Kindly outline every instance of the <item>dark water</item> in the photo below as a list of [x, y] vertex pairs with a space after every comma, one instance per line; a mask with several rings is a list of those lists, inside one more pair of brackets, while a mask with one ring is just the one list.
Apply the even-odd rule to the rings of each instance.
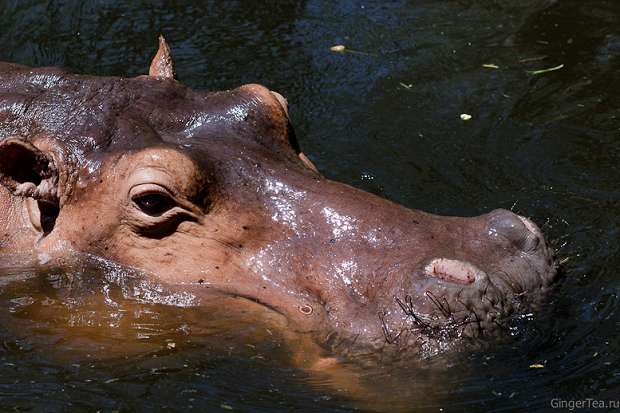
[[[542, 225], [564, 263], [564, 276], [545, 307], [517, 322], [511, 336], [484, 349], [428, 361], [403, 371], [386, 368], [365, 372], [363, 379], [377, 390], [366, 402], [355, 402], [327, 381], [292, 368], [277, 338], [264, 338], [250, 326], [238, 326], [224, 314], [206, 319], [198, 310], [128, 299], [134, 288], [114, 280], [115, 268], [78, 270], [68, 275], [4, 267], [0, 299], [0, 411], [126, 411], [173, 410], [270, 412], [275, 411], [311, 411], [332, 412], [369, 409], [425, 411], [538, 411], [552, 408], [552, 399], [620, 401], [620, 188], [620, 3], [614, 0], [510, 1], [320, 1], [130, 2], [0, 1], [0, 59], [31, 65], [61, 65], [81, 73], [134, 76], [145, 72], [161, 31], [173, 47], [179, 80], [195, 88], [224, 89], [250, 82], [262, 83], [286, 95], [302, 149], [328, 177], [369, 190], [411, 207], [443, 214], [473, 215], [498, 207], [511, 208]], [[334, 53], [328, 48], [338, 43], [360, 53]], [[561, 69], [541, 74], [527, 73], [561, 65]], [[464, 122], [459, 115], [470, 114], [472, 119]], [[237, 338], [247, 333], [247, 344]]]

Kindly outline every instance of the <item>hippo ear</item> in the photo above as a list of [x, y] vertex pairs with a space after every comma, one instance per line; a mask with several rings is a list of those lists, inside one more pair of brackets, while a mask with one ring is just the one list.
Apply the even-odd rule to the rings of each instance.
[[174, 66], [169, 47], [164, 39], [163, 35], [159, 35], [159, 48], [151, 63], [149, 71], [149, 76], [155, 77], [161, 79], [174, 79], [175, 75]]
[[295, 138], [292, 128], [290, 128], [288, 108], [288, 102], [286, 98], [276, 91], [269, 90], [259, 85], [246, 85], [241, 88], [246, 88], [260, 97], [263, 102], [272, 102], [267, 106], [271, 106], [271, 110], [274, 117], [281, 117], [286, 119], [286, 127], [287, 133], [278, 135], [283, 139], [284, 143], [292, 147], [305, 167], [318, 174], [320, 174], [317, 168], [310, 160], [300, 149], [298, 143]]
[[[288, 106], [286, 99], [280, 94], [258, 84], [247, 84], [240, 87], [232, 92], [239, 92], [243, 98], [242, 105], [247, 111], [245, 119], [251, 119], [250, 124], [252, 128], [251, 133], [261, 136], [269, 136], [276, 142], [283, 145], [288, 148], [292, 148], [295, 152], [299, 152], [299, 148], [289, 121]], [[236, 104], [240, 104], [239, 100]]]
[[0, 142], [0, 183], [16, 196], [28, 197], [54, 204], [58, 204], [58, 171], [54, 159], [31, 144], [18, 138], [9, 138]]
[[208, 94], [203, 101], [205, 105], [198, 114], [192, 113], [192, 121], [186, 123], [188, 136], [216, 136], [223, 138], [230, 136], [239, 139], [253, 140], [264, 146], [284, 155], [297, 158], [300, 163], [315, 173], [319, 173], [312, 163], [301, 151], [290, 122], [287, 101], [282, 95], [258, 84], [247, 84], [230, 91]]

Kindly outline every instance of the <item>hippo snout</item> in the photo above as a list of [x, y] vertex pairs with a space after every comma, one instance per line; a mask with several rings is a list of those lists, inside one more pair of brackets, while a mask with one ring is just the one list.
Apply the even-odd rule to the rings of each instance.
[[[548, 245], [540, 229], [528, 219], [505, 209], [497, 209], [487, 214], [474, 218], [466, 224], [469, 228], [465, 234], [469, 241], [463, 242], [461, 238], [440, 252], [446, 255], [433, 254], [423, 262], [409, 279], [409, 283], [396, 294], [396, 314], [404, 314], [410, 324], [409, 328], [425, 338], [426, 343], [439, 343], [452, 340], [457, 337], [478, 337], [503, 329], [504, 319], [515, 313], [524, 310], [530, 303], [538, 301], [554, 280], [557, 272], [552, 250]], [[394, 329], [398, 328], [395, 320], [390, 320]]]
[[455, 244], [461, 248], [450, 248], [443, 251], [446, 255], [434, 255], [425, 260], [419, 271], [420, 277], [412, 277], [409, 291], [415, 292], [405, 309], [407, 314], [415, 314], [414, 323], [424, 319], [423, 329], [426, 336], [441, 335], [449, 331], [457, 336], [478, 336], [497, 328], [503, 318], [514, 312], [520, 305], [537, 300], [552, 283], [556, 274], [556, 266], [553, 259], [553, 251], [548, 245], [540, 229], [528, 219], [505, 209], [498, 209], [472, 220], [469, 236], [473, 239], [469, 242]]

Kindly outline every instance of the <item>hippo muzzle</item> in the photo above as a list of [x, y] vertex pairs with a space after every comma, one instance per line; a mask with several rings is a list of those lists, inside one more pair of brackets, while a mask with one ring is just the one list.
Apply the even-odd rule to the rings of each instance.
[[[408, 295], [405, 290], [395, 297], [398, 308], [383, 320], [385, 325], [402, 326], [390, 328], [391, 340], [399, 341], [404, 331], [408, 339], [427, 344], [435, 340], [444, 340], [465, 337], [478, 337], [499, 330], [505, 330], [503, 323], [506, 317], [521, 309], [530, 300], [537, 300], [544, 296], [556, 274], [552, 251], [547, 245], [540, 230], [530, 220], [506, 210], [496, 210], [482, 217], [483, 223], [481, 227], [484, 233], [481, 238], [487, 238], [486, 242], [498, 248], [497, 260], [489, 260], [492, 255], [478, 257], [475, 261], [471, 258], [437, 257], [427, 260], [424, 266], [413, 273]], [[478, 246], [482, 250], [492, 251], [493, 247]], [[404, 313], [406, 317], [404, 324], [401, 317]]]

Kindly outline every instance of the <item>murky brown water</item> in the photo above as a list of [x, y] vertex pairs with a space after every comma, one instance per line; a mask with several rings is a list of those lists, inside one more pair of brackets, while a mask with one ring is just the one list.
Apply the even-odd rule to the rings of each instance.
[[[614, 0], [612, 1], [384, 1], [172, 2], [66, 2], [0, 1], [0, 59], [31, 65], [61, 65], [86, 74], [133, 75], [144, 73], [161, 31], [172, 45], [180, 81], [199, 89], [224, 89], [250, 82], [261, 82], [287, 96], [301, 148], [327, 176], [369, 190], [411, 207], [444, 214], [474, 215], [496, 207], [512, 208], [540, 223], [558, 250], [566, 273], [544, 308], [513, 322], [512, 334], [482, 350], [441, 356], [408, 368], [380, 368], [359, 373], [372, 390], [364, 403], [355, 402], [326, 378], [312, 376], [291, 367], [282, 340], [257, 326], [237, 324], [233, 312], [207, 313], [191, 306], [191, 297], [175, 297], [128, 271], [94, 259], [71, 271], [23, 267], [4, 258], [0, 268], [0, 410], [65, 411], [305, 411], [331, 412], [369, 409], [425, 411], [537, 411], [550, 408], [553, 399], [620, 400], [620, 278], [616, 272], [620, 265], [620, 4]], [[333, 53], [328, 47], [339, 43], [361, 53]], [[469, 121], [460, 120], [463, 113], [473, 116]], [[531, 73], [560, 66], [556, 71]]]

